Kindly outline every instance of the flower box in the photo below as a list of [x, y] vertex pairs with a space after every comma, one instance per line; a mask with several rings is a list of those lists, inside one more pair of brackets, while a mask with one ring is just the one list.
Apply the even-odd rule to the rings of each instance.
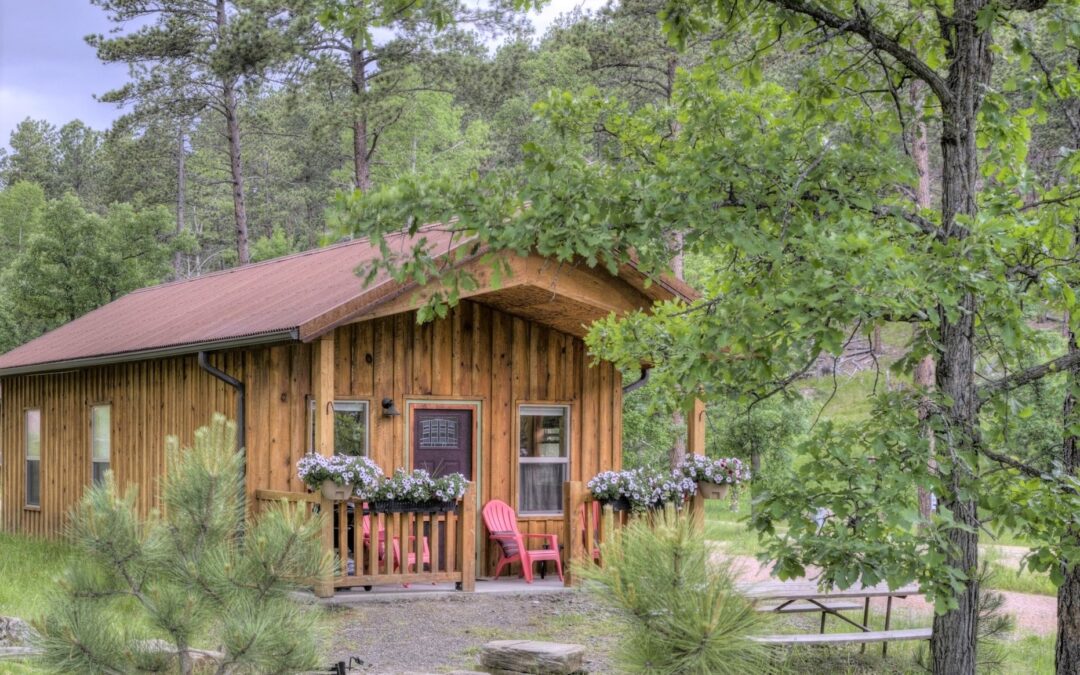
[[708, 481], [696, 481], [697, 489], [703, 498], [721, 500], [726, 497], [729, 487], [729, 483], [715, 483]]
[[370, 510], [375, 513], [445, 513], [457, 511], [457, 502], [436, 502], [419, 503], [401, 500], [377, 500], [370, 503]]
[[610, 499], [600, 500], [602, 506], [610, 506], [616, 512], [628, 512], [633, 510], [633, 506], [628, 498], [624, 496], [616, 499]]
[[322, 482], [321, 487], [321, 494], [326, 499], [338, 501], [347, 499], [352, 495], [353, 489], [353, 485], [340, 485], [330, 478]]

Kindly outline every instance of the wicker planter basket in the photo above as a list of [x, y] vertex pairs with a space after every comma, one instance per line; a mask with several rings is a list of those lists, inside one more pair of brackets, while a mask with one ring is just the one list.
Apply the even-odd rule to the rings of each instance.
[[697, 481], [697, 489], [702, 496], [706, 499], [715, 499], [720, 500], [726, 497], [729, 487], [728, 483], [717, 483], [702, 481]]

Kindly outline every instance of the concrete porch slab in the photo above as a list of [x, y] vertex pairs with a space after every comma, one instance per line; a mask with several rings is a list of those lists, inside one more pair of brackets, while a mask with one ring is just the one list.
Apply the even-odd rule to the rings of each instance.
[[454, 583], [427, 584], [417, 583], [411, 584], [409, 588], [389, 585], [373, 587], [371, 591], [366, 591], [359, 587], [349, 590], [338, 590], [333, 598], [316, 598], [310, 591], [296, 594], [300, 600], [329, 606], [355, 604], [369, 602], [393, 602], [405, 600], [449, 598], [465, 598], [478, 594], [509, 595], [526, 596], [539, 594], [562, 593], [573, 592], [572, 588], [565, 587], [556, 576], [543, 580], [536, 578], [532, 584], [525, 583], [524, 579], [504, 577], [498, 580], [487, 578], [477, 578], [475, 593], [471, 594], [455, 590]]

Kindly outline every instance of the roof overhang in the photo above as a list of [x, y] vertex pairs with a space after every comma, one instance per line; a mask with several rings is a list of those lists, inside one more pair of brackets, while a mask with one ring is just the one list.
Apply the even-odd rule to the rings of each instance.
[[60, 371], [68, 371], [97, 366], [110, 365], [133, 361], [146, 360], [195, 354], [202, 351], [217, 351], [298, 340], [298, 332], [295, 328], [253, 335], [169, 346], [158, 348], [79, 358], [0, 369], [0, 376], [54, 373]]
[[[535, 255], [521, 256], [510, 253], [500, 253], [512, 273], [495, 284], [493, 266], [478, 253], [459, 264], [477, 280], [477, 289], [460, 294], [462, 299], [472, 299], [504, 312], [555, 328], [565, 333], [581, 337], [586, 334], [591, 323], [610, 314], [621, 316], [636, 310], [647, 310], [654, 302], [676, 299], [691, 301], [697, 294], [680, 280], [651, 280], [631, 264], [620, 266], [618, 275], [582, 264], [560, 263]], [[415, 283], [402, 284], [389, 282], [373, 288], [349, 305], [315, 318], [300, 327], [300, 340], [311, 341], [339, 326], [414, 310], [429, 300], [439, 287], [421, 286]]]

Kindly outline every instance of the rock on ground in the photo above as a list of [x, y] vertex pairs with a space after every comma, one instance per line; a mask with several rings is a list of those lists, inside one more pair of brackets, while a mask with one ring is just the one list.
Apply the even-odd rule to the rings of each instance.
[[569, 675], [582, 671], [585, 649], [582, 645], [525, 640], [499, 640], [487, 643], [482, 647], [480, 661], [481, 665], [493, 673], [552, 675]]

